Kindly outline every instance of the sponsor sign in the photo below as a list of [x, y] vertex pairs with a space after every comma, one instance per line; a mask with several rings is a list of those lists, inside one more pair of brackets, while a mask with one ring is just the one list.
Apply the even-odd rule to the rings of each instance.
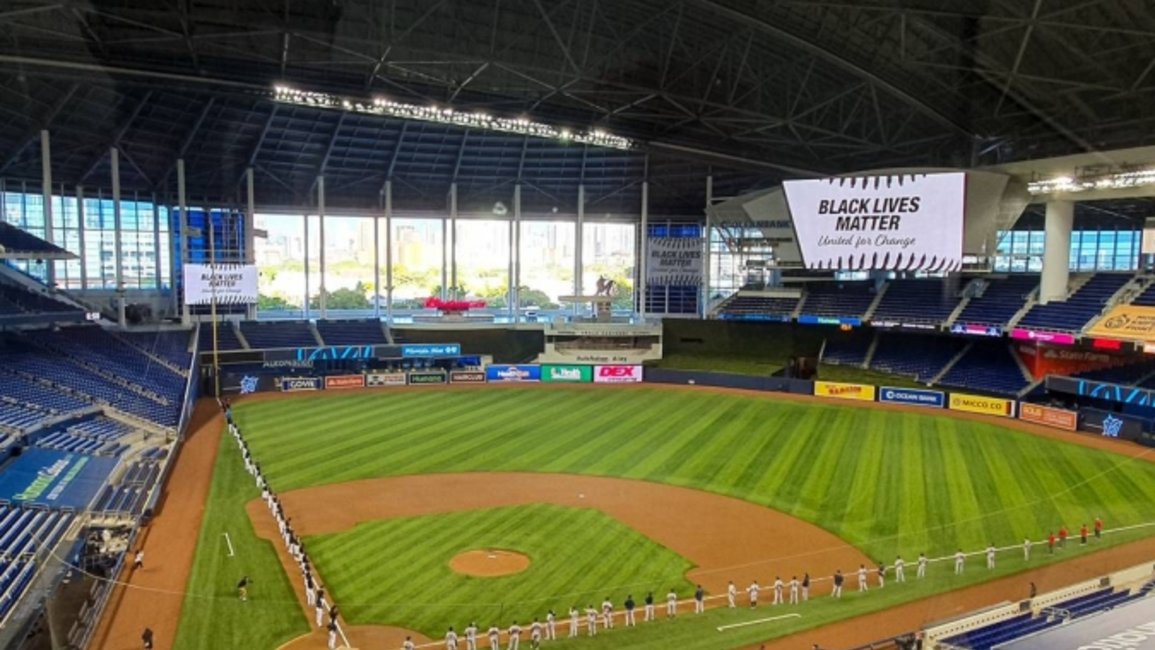
[[484, 371], [452, 371], [449, 376], [449, 383], [472, 383], [477, 384], [482, 383], [486, 383], [486, 376]]
[[1121, 358], [1102, 352], [1086, 349], [1059, 348], [1019, 343], [1015, 347], [1020, 357], [1035, 378], [1039, 378], [1049, 375], [1070, 375], [1108, 367]]
[[638, 383], [642, 381], [643, 375], [642, 365], [603, 365], [594, 367], [593, 374], [593, 379], [594, 383]]
[[541, 366], [541, 381], [546, 382], [565, 382], [574, 383], [589, 382], [593, 381], [593, 367], [586, 365], [567, 365], [545, 364]]
[[798, 317], [797, 322], [801, 324], [832, 325], [845, 325], [854, 327], [860, 326], [862, 322], [860, 318], [852, 317], [844, 317], [820, 316], [803, 314]]
[[937, 330], [939, 325], [932, 323], [907, 322], [888, 320], [873, 320], [869, 322], [872, 327], [886, 329], [930, 330]]
[[817, 381], [814, 384], [814, 395], [861, 401], [875, 401], [876, 387], [872, 385]]
[[701, 284], [703, 273], [703, 240], [695, 237], [649, 237], [648, 242], [648, 255], [646, 273], [648, 283], [655, 286], [695, 286]]
[[541, 367], [537, 365], [491, 365], [486, 367], [486, 378], [487, 382], [536, 382], [541, 380]]
[[961, 268], [966, 185], [964, 173], [937, 173], [933, 174], [900, 174], [783, 181], [783, 188], [806, 268], [822, 269], [870, 269], [952, 271]]
[[1077, 412], [1030, 403], [1022, 402], [1019, 406], [1019, 420], [1074, 432], [1078, 424], [1078, 416]]
[[949, 397], [949, 408], [953, 410], [1005, 417], [1013, 417], [1015, 402], [1007, 399], [952, 392]]
[[1076, 339], [1073, 335], [1065, 333], [1044, 331], [1040, 331], [1018, 328], [1014, 328], [1009, 336], [1013, 339], [1063, 345], [1075, 345]]
[[363, 375], [359, 374], [355, 375], [351, 375], [329, 376], [325, 377], [325, 389], [329, 390], [340, 389], [344, 389], [361, 388], [365, 386], [365, 379]]
[[314, 366], [314, 361], [311, 359], [276, 359], [272, 360], [264, 360], [260, 366], [264, 369], [312, 369]]
[[227, 372], [221, 374], [221, 389], [223, 393], [227, 393], [245, 395], [260, 392], [271, 391], [280, 387], [277, 379], [273, 376], [256, 374]]
[[976, 336], [1002, 337], [1003, 333], [1002, 328], [997, 326], [972, 324], [963, 324], [957, 323], [951, 326], [951, 333]]
[[461, 355], [461, 348], [460, 344], [454, 343], [449, 344], [407, 344], [401, 346], [401, 356], [405, 358], [410, 358], [419, 357], [423, 358], [436, 357], [453, 357]]
[[106, 480], [118, 463], [118, 459], [99, 457], [31, 447], [9, 462], [0, 476], [0, 498], [7, 502], [33, 503], [54, 507], [81, 509], [87, 507], [105, 485]]
[[1155, 341], [1155, 307], [1151, 307], [1128, 305], [1115, 306], [1086, 332], [1089, 336], [1142, 341]]
[[1118, 351], [1122, 351], [1123, 345], [1121, 341], [1108, 339], [1091, 339], [1091, 347], [1097, 350]]
[[283, 392], [312, 391], [320, 390], [322, 383], [320, 377], [284, 377], [280, 379], [280, 387]]
[[430, 385], [443, 384], [447, 383], [447, 377], [446, 373], [439, 371], [410, 371], [408, 374], [408, 381], [409, 385]]
[[408, 383], [405, 373], [399, 372], [395, 373], [372, 373], [365, 375], [364, 379], [366, 387], [387, 387], [404, 386]]
[[888, 387], [884, 386], [879, 388], [879, 401], [931, 407], [936, 408], [941, 408], [945, 406], [945, 394], [939, 391]]
[[1132, 441], [1138, 440], [1143, 432], [1143, 420], [1126, 415], [1089, 408], [1079, 410], [1078, 430], [1110, 438], [1117, 438]]
[[1155, 391], [1147, 389], [1104, 382], [1051, 375], [1046, 378], [1045, 383], [1047, 390], [1103, 400], [1108, 402], [1141, 406], [1149, 406], [1155, 403]]
[[717, 315], [718, 320], [754, 321], [761, 322], [790, 322], [791, 316], [784, 314], [770, 314], [748, 313], [733, 314], [724, 312]]
[[214, 300], [217, 304], [249, 304], [257, 302], [258, 292], [258, 274], [256, 265], [234, 264], [218, 264], [212, 265], [189, 263], [184, 265], [184, 304], [195, 305], [211, 304]]

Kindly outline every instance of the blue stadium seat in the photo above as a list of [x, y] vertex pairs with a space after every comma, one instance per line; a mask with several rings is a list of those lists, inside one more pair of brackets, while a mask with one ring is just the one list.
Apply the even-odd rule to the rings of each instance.
[[1116, 273], [1100, 273], [1093, 276], [1083, 285], [1065, 300], [1049, 302], [1045, 305], [1035, 305], [1017, 325], [1024, 328], [1078, 332], [1091, 320], [1100, 315], [1110, 298], [1134, 277], [1130, 274]]
[[857, 282], [822, 282], [807, 284], [806, 295], [800, 314], [820, 316], [862, 317], [876, 296], [873, 282]]
[[380, 321], [376, 320], [320, 320], [316, 322], [316, 327], [326, 345], [383, 345], [387, 343], [384, 330]]
[[941, 385], [974, 390], [982, 392], [1012, 396], [1030, 384], [1014, 358], [1010, 346], [1001, 341], [975, 341], [972, 346], [960, 359], [939, 381]]
[[719, 311], [720, 317], [727, 318], [757, 320], [758, 316], [776, 317], [780, 319], [789, 317], [798, 305], [799, 298], [785, 297], [770, 297], [738, 293], [729, 299], [721, 307]]
[[940, 323], [946, 321], [959, 302], [956, 287], [941, 279], [897, 279], [889, 282], [886, 290], [872, 316], [872, 320], [891, 320], [912, 323]]
[[988, 285], [981, 297], [971, 298], [967, 305], [962, 311], [955, 322], [965, 324], [1004, 326], [1026, 303], [1027, 298], [1039, 283], [1039, 275], [1013, 275], [1003, 278], [993, 278], [988, 281]]
[[252, 349], [292, 348], [301, 347], [317, 347], [318, 343], [309, 327], [307, 322], [301, 321], [277, 321], [273, 322], [243, 321], [240, 326], [243, 335]]
[[922, 381], [928, 381], [942, 370], [950, 360], [960, 352], [966, 344], [965, 340], [957, 338], [939, 336], [902, 333], [881, 333], [871, 364], [871, 368], [895, 374], [910, 376]]

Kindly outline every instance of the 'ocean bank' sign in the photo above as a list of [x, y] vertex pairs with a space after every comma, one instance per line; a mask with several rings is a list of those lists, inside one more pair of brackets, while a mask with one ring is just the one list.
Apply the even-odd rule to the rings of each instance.
[[945, 394], [939, 391], [888, 387], [884, 386], [879, 389], [879, 401], [937, 408], [942, 408], [945, 404]]

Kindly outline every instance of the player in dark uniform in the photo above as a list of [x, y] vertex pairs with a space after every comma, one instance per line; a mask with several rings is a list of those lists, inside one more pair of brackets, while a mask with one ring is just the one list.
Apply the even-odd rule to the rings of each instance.
[[250, 578], [244, 575], [237, 585], [238, 594], [240, 601], [247, 601], [248, 588], [251, 582]]
[[151, 650], [153, 647], [153, 641], [154, 633], [150, 628], [146, 627], [143, 631], [142, 636], [143, 648], [146, 650]]

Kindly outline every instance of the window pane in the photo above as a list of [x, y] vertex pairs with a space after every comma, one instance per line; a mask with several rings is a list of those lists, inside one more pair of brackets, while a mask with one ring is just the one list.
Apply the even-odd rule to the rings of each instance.
[[258, 213], [254, 217], [255, 228], [266, 230], [268, 234], [265, 239], [256, 239], [254, 243], [254, 257], [259, 273], [259, 292], [258, 311], [282, 314], [286, 312], [301, 313], [304, 304], [305, 284], [304, 218], [299, 215], [267, 215]]
[[[589, 293], [596, 289], [596, 279], [603, 277], [614, 281], [616, 289], [612, 306], [617, 309], [633, 309], [633, 305], [636, 229], [632, 223], [587, 223], [583, 226], [583, 293]], [[726, 251], [714, 267], [729, 269], [719, 275], [729, 276], [730, 289], [735, 291], [740, 280], [736, 267], [737, 258], [729, 253], [720, 238], [715, 237], [713, 251]]]
[[508, 308], [509, 251], [509, 221], [484, 219], [459, 219], [457, 223], [456, 242], [457, 279], [464, 296], [481, 299], [487, 302], [487, 308], [497, 310]]
[[441, 266], [443, 255], [441, 219], [393, 218], [391, 222], [392, 233], [393, 261], [394, 307], [401, 310], [419, 308], [426, 298], [430, 297], [441, 284]]
[[574, 271], [575, 241], [576, 223], [565, 221], [521, 221], [520, 253], [519, 257], [521, 266], [519, 302], [522, 308], [535, 307], [543, 309], [552, 309], [560, 306], [559, 296], [572, 294]]

